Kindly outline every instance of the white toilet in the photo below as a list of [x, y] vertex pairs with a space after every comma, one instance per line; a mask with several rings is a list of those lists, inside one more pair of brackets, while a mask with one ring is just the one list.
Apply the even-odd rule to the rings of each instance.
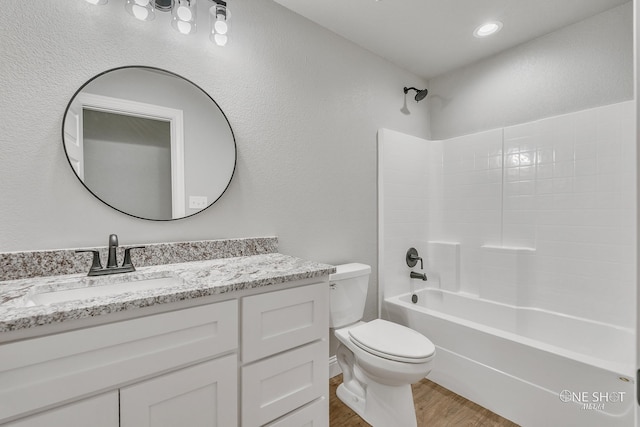
[[343, 383], [337, 388], [337, 397], [373, 427], [412, 427], [417, 426], [411, 384], [419, 381], [429, 373], [435, 353], [435, 346], [425, 336], [407, 327], [384, 320], [378, 319], [368, 322], [361, 322], [365, 304], [371, 267], [363, 264], [352, 263], [338, 266], [335, 274], [330, 275], [331, 296], [330, 305], [330, 325], [340, 343], [336, 353], [338, 363], [343, 373]]

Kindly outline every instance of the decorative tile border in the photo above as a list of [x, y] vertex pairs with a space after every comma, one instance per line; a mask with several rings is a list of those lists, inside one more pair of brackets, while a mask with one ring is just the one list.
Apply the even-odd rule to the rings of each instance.
[[[235, 257], [248, 256], [272, 253], [276, 253], [278, 249], [278, 237], [262, 237], [260, 238], [245, 238], [197, 241], [170, 243], [146, 244], [144, 249], [131, 251], [132, 262], [137, 267], [149, 266]], [[89, 253], [75, 253], [75, 249], [62, 249], [60, 250], [17, 252], [0, 253], [0, 281], [37, 277], [70, 274], [88, 272], [93, 256]], [[124, 249], [138, 245], [123, 245], [118, 248], [117, 252], [119, 265], [122, 263]], [[107, 262], [107, 247], [95, 247], [99, 250], [103, 265]]]

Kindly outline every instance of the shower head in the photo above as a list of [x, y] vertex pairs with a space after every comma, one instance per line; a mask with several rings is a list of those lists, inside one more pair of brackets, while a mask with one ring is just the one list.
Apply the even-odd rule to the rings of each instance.
[[415, 90], [416, 94], [414, 99], [418, 102], [422, 100], [426, 97], [428, 93], [428, 89], [424, 89], [420, 90], [414, 87], [409, 87], [411, 88], [404, 87], [404, 93], [407, 94], [409, 90]]

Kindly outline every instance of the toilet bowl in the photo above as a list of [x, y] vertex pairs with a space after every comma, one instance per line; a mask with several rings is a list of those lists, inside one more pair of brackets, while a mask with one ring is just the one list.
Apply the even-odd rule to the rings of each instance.
[[337, 361], [343, 373], [343, 382], [337, 389], [338, 398], [374, 427], [396, 426], [401, 427], [412, 427], [417, 426], [411, 384], [419, 381], [430, 372], [435, 353], [435, 346], [423, 335], [404, 326], [380, 319], [367, 322], [361, 322], [371, 268], [363, 264], [345, 264], [337, 267], [336, 273], [330, 276], [331, 292], [331, 308], [330, 323], [340, 344], [336, 351]]

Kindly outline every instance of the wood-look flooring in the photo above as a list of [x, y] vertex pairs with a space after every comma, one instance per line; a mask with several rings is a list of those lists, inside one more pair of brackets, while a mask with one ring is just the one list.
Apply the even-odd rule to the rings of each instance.
[[[422, 381], [412, 386], [418, 427], [518, 427], [514, 423], [424, 378]], [[330, 378], [330, 427], [366, 427], [370, 425], [364, 421], [347, 406], [336, 397], [336, 388], [342, 381], [342, 375]]]

